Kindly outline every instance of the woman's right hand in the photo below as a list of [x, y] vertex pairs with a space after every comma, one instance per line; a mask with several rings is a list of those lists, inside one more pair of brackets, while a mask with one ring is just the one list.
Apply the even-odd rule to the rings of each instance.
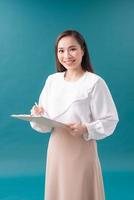
[[44, 109], [43, 108], [38, 106], [39, 105], [34, 105], [31, 110], [31, 115], [36, 116], [40, 116], [44, 115]]

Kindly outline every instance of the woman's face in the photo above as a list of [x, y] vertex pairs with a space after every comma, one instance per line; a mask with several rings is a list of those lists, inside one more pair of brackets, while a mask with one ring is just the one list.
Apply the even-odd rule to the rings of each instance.
[[84, 54], [83, 50], [80, 45], [74, 37], [70, 36], [66, 36], [62, 38], [61, 38], [59, 42], [58, 41], [57, 52], [57, 56], [60, 63], [68, 70], [72, 70], [80, 68], [82, 68], [81, 64], [83, 55]]

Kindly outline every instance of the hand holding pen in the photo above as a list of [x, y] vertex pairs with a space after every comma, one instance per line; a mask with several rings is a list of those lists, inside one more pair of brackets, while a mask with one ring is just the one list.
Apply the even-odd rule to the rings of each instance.
[[44, 109], [41, 107], [35, 102], [35, 104], [32, 108], [31, 110], [31, 114], [35, 116], [40, 116], [44, 114]]

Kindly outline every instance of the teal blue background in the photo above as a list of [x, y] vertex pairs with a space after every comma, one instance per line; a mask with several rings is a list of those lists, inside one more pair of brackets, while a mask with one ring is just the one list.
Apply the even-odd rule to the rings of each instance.
[[119, 0], [98, 0], [76, 1], [66, 0], [62, 1], [42, 0], [0, 0], [0, 101], [0, 200], [42, 200], [43, 198], [45, 171], [45, 167], [47, 147], [50, 134], [40, 134], [31, 129], [28, 123], [10, 118], [10, 114], [29, 113], [32, 106], [38, 98], [47, 76], [56, 71], [54, 52], [55, 41], [58, 34], [66, 29], [75, 29], [81, 32], [87, 41], [93, 66], [94, 66], [95, 72], [103, 77], [107, 83], [109, 87], [118, 110], [120, 121], [115, 132], [112, 136], [98, 142], [98, 147], [104, 178], [104, 179], [107, 200], [134, 200], [133, 190], [134, 180], [134, 139], [133, 128], [134, 120], [133, 113], [134, 91], [133, 87], [134, 83], [134, 21], [134, 0], [125, 1]]

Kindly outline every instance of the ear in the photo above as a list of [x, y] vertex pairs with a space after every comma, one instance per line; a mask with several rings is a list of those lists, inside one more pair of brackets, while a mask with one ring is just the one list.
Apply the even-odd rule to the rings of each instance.
[[84, 52], [84, 48], [82, 48], [82, 56], [84, 56], [85, 50]]

